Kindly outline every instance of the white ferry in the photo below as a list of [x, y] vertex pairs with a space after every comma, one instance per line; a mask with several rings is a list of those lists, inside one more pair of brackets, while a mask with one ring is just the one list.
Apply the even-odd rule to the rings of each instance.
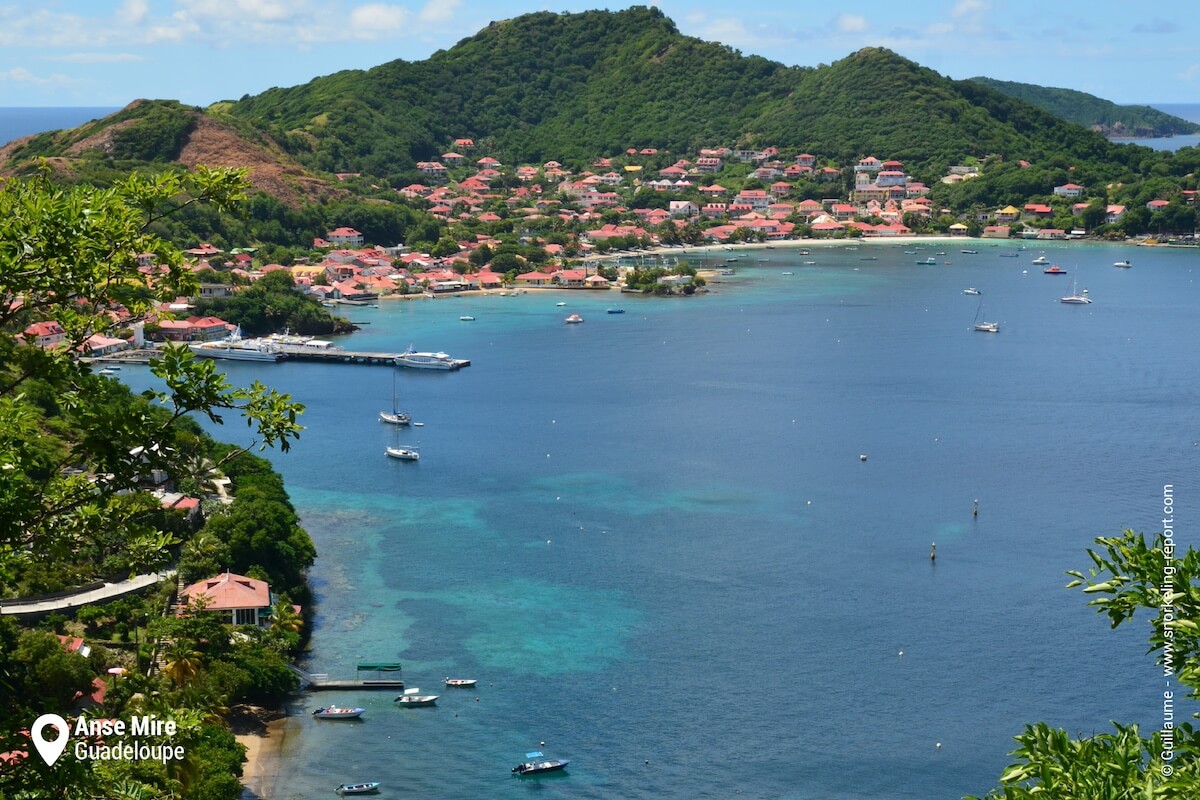
[[469, 361], [461, 359], [455, 359], [443, 352], [416, 352], [411, 347], [395, 357], [396, 366], [421, 369], [454, 370], [469, 365]]

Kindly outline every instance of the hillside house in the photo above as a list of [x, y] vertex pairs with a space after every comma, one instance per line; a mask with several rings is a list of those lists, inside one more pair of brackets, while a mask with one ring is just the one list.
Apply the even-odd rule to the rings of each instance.
[[32, 344], [43, 349], [53, 348], [63, 343], [66, 337], [66, 332], [57, 321], [44, 321], [29, 325], [23, 332], [26, 338], [32, 340]]
[[1063, 185], [1054, 187], [1053, 194], [1062, 197], [1081, 197], [1084, 193], [1084, 187], [1073, 183], [1068, 183]]
[[221, 575], [199, 581], [185, 588], [179, 596], [182, 603], [204, 602], [204, 611], [222, 615], [229, 624], [259, 626], [267, 623], [273, 604], [269, 585], [264, 581], [228, 572]]

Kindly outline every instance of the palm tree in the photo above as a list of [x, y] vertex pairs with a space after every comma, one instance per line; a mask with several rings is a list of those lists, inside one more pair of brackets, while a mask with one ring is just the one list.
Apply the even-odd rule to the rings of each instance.
[[203, 664], [202, 655], [199, 651], [195, 650], [191, 643], [181, 640], [174, 640], [166, 648], [163, 654], [164, 662], [162, 670], [177, 686], [183, 687], [198, 674]]
[[299, 633], [303, 627], [303, 619], [293, 606], [285, 600], [279, 600], [272, 611], [272, 630], [283, 631], [293, 633]]

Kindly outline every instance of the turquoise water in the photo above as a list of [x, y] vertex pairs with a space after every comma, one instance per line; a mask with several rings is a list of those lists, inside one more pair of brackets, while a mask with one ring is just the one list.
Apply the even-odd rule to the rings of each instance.
[[[554, 293], [389, 302], [350, 314], [365, 325], [343, 343], [364, 349], [440, 349], [474, 362], [460, 373], [399, 372], [401, 406], [427, 425], [399, 432], [376, 421], [391, 402], [391, 371], [381, 367], [229, 364], [232, 380], [266, 379], [308, 404], [305, 436], [292, 453], [275, 459], [321, 553], [311, 575], [318, 595], [317, 624], [307, 669], [350, 678], [356, 661], [402, 661], [406, 683], [442, 695], [435, 708], [397, 709], [388, 693], [345, 693], [296, 701], [279, 762], [258, 789], [271, 798], [324, 798], [342, 781], [380, 780], [386, 796], [461, 798], [765, 797], [923, 800], [984, 793], [997, 782], [1023, 724], [1043, 720], [1085, 734], [1120, 719], [1154, 726], [1162, 698], [1140, 623], [1115, 632], [1064, 585], [1095, 536], [1154, 527], [1163, 483], [1174, 483], [1180, 509], [1196, 489], [1199, 366], [1189, 350], [1199, 334], [1195, 251], [1072, 245], [1043, 251], [1071, 273], [1053, 278], [1028, 262], [1042, 251], [971, 244], [980, 254], [912, 244], [797, 254], [785, 248], [739, 252], [738, 274], [714, 284], [708, 296], [680, 299]], [[572, 761], [565, 776], [515, 779], [508, 770], [530, 748]], [[308, 715], [320, 700], [367, 707], [361, 724], [318, 723]], [[392, 462], [382, 450], [397, 441], [421, 445], [419, 463]], [[1074, 280], [1095, 300], [1089, 307], [1060, 304]], [[970, 330], [981, 302], [998, 336]], [[445, 690], [443, 676], [478, 678], [474, 690]], [[952, 266], [913, 265], [938, 250]], [[561, 323], [571, 311], [586, 317], [583, 326]]]

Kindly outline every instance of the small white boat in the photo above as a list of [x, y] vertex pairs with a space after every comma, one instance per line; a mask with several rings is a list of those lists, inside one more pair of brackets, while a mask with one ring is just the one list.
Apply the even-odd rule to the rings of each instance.
[[584, 320], [579, 314], [575, 313], [565, 318], [564, 322], [568, 324], [576, 324], [584, 322]]
[[381, 784], [378, 782], [366, 782], [355, 784], [341, 784], [335, 789], [335, 793], [342, 795], [353, 795], [377, 793]]
[[1032, 261], [1032, 264], [1037, 265], [1047, 265], [1051, 262], [1044, 256], [1040, 256]]
[[792, 276], [794, 273], [790, 271], [785, 271], [781, 273], [781, 275], [788, 276]]
[[1113, 266], [1120, 268], [1129, 268], [1132, 266], [1130, 260], [1121, 260], [1114, 262]]
[[464, 315], [465, 316], [460, 316], [460, 321], [474, 321], [475, 317], [474, 316]]
[[444, 684], [448, 687], [473, 687], [477, 684], [477, 679], [453, 679], [447, 676], [444, 680]]
[[109, 368], [105, 368], [98, 370], [98, 374], [103, 375], [110, 376], [116, 374], [116, 370]]
[[558, 307], [562, 307], [566, 306], [566, 303], [564, 302], [560, 302], [556, 303], [557, 308]]
[[974, 330], [979, 332], [998, 333], [999, 331], [999, 324], [995, 322], [983, 322], [974, 325]]
[[527, 776], [560, 771], [565, 769], [570, 761], [559, 759], [548, 759], [539, 751], [526, 753], [526, 761], [513, 767], [511, 772], [519, 776]]
[[406, 689], [404, 693], [396, 697], [394, 702], [402, 706], [410, 707], [427, 706], [435, 705], [438, 695], [420, 695], [418, 687], [410, 689]]
[[973, 287], [969, 287], [963, 290], [963, 294], [968, 295], [981, 295], [981, 291]]
[[394, 458], [400, 460], [415, 461], [419, 460], [420, 454], [415, 448], [397, 447], [387, 447], [385, 452], [388, 457]]
[[379, 415], [381, 421], [391, 424], [400, 425], [409, 425], [411, 421], [411, 416], [398, 410], [397, 406], [396, 383], [395, 371], [393, 370], [393, 376], [392, 408], [391, 412], [380, 412]]
[[327, 707], [319, 708], [313, 712], [313, 716], [318, 719], [344, 720], [360, 718], [366, 709], [359, 707], [343, 707], [329, 706]]

